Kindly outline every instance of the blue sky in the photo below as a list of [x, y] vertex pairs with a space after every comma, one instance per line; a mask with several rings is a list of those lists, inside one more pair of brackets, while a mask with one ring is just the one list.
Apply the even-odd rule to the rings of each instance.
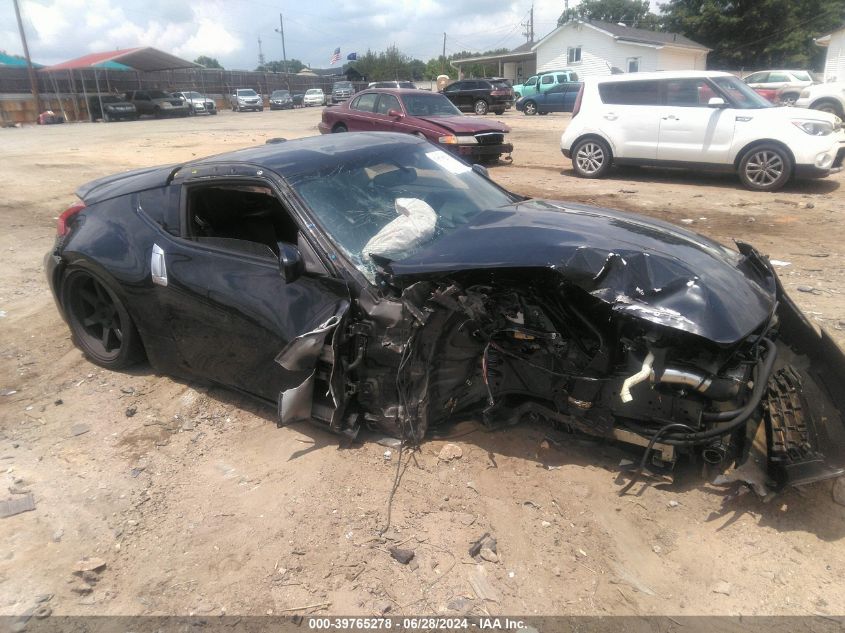
[[[287, 58], [297, 58], [315, 67], [328, 67], [331, 52], [339, 45], [344, 56], [351, 52], [363, 53], [366, 49], [381, 50], [392, 43], [411, 56], [426, 60], [440, 54], [444, 30], [447, 34], [447, 52], [518, 46], [526, 41], [519, 23], [526, 19], [532, 0], [497, 2], [487, 0], [358, 0], [342, 3], [323, 0], [273, 2], [269, 0], [210, 0], [195, 2], [164, 0], [20, 0], [33, 61], [52, 64], [92, 52], [149, 45], [192, 60], [203, 53], [217, 58], [228, 69], [253, 69], [258, 63], [258, 40], [260, 36], [266, 60], [282, 58], [280, 35], [276, 31], [280, 12], [284, 13]], [[0, 47], [15, 55], [22, 52], [11, 1], [0, 4]], [[535, 1], [535, 40], [552, 30], [564, 6], [563, 1]]]

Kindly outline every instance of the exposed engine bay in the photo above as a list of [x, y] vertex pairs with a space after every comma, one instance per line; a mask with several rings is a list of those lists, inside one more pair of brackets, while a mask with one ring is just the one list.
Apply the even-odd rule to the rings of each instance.
[[[331, 339], [313, 349], [322, 351], [309, 393], [296, 399], [298, 389], [283, 393], [279, 411], [284, 424], [305, 418], [323, 420], [332, 430], [354, 435], [362, 424], [415, 444], [436, 427], [472, 417], [491, 429], [515, 424], [526, 418], [547, 421], [565, 430], [607, 438], [642, 448], [641, 468], [667, 474], [680, 458], [704, 462], [719, 482], [743, 481], [763, 496], [787, 484], [798, 485], [843, 474], [841, 455], [822, 455], [820, 447], [842, 446], [845, 439], [836, 404], [820, 377], [841, 362], [841, 352], [827, 355], [816, 333], [785, 295], [769, 319], [738, 343], [727, 346], [670, 326], [631, 316], [549, 270], [470, 271], [384, 287], [391, 300], [372, 303], [364, 296], [333, 318], [338, 327]], [[344, 364], [339, 372], [335, 357]]]

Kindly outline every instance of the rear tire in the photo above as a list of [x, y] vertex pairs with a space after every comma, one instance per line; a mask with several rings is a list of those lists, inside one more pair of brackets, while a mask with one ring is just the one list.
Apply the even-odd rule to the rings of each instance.
[[793, 167], [792, 160], [787, 151], [776, 145], [764, 144], [750, 148], [743, 156], [740, 162], [738, 173], [741, 182], [748, 189], [756, 191], [772, 192], [781, 189], [791, 177]]
[[611, 167], [612, 157], [610, 149], [606, 142], [600, 139], [593, 137], [578, 141], [572, 151], [572, 165], [575, 172], [579, 177], [593, 179], [604, 177]]
[[482, 99], [479, 99], [475, 101], [473, 108], [476, 115], [486, 115], [488, 112], [488, 106], [487, 102]]
[[122, 302], [103, 279], [89, 271], [71, 267], [64, 276], [61, 291], [61, 302], [71, 330], [73, 341], [93, 363], [112, 370], [123, 369], [144, 359], [144, 351], [140, 337], [129, 314]]
[[333, 127], [332, 132], [333, 133], [343, 133], [348, 132], [348, 128], [343, 124], [338, 124]]
[[528, 116], [532, 116], [537, 114], [537, 104], [533, 101], [526, 101], [523, 107], [524, 114]]

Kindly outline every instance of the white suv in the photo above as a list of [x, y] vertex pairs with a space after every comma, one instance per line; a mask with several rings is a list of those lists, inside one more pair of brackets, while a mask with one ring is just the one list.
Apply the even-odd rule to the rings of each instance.
[[797, 107], [809, 108], [831, 113], [836, 115], [841, 118], [845, 117], [845, 82], [830, 82], [811, 86], [803, 89], [795, 103]]
[[676, 72], [666, 71], [586, 79], [575, 106], [571, 121], [561, 138], [561, 150], [572, 162], [577, 176], [595, 178], [606, 175], [612, 164], [669, 166], [735, 172], [748, 189], [773, 192], [781, 187], [794, 175], [801, 177], [823, 177], [839, 169], [845, 155], [845, 137], [841, 130], [842, 121], [830, 113], [785, 107], [774, 107], [735, 76], [727, 73], [698, 71]]

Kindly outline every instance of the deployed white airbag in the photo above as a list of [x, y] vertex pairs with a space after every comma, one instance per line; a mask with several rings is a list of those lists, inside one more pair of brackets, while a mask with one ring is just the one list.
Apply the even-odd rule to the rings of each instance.
[[387, 224], [367, 242], [362, 252], [366, 256], [375, 254], [391, 258], [399, 256], [409, 252], [432, 237], [435, 231], [437, 216], [433, 208], [423, 200], [411, 198], [396, 198], [395, 207], [398, 217]]

